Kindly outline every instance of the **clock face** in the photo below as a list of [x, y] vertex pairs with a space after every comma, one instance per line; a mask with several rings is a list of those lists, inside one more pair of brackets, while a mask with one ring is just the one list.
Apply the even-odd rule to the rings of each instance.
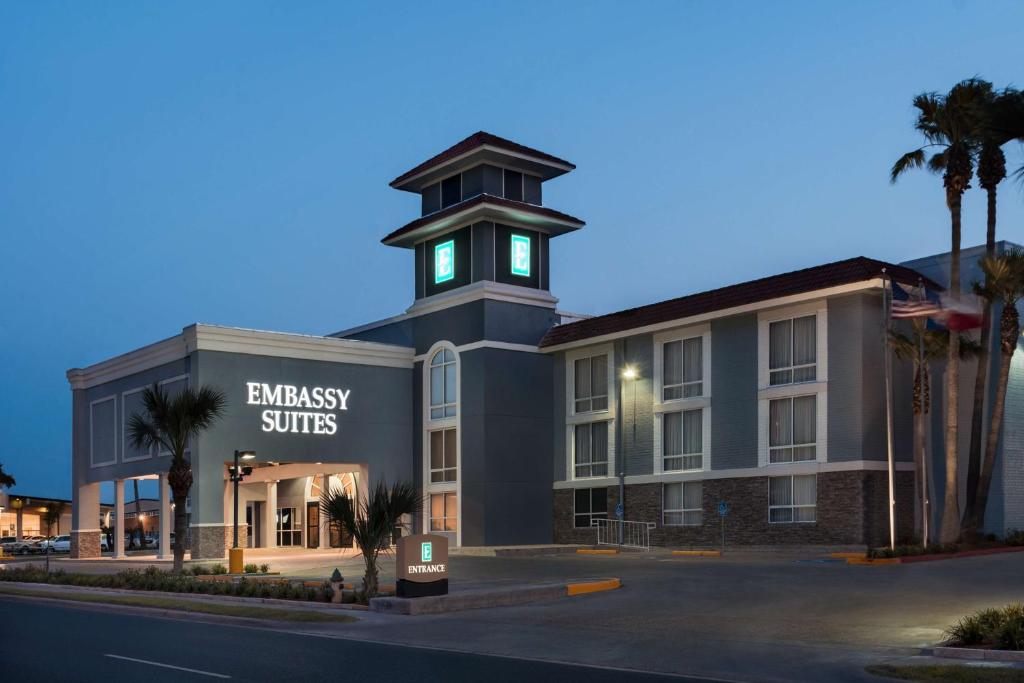
[[434, 280], [435, 284], [445, 282], [453, 279], [455, 274], [455, 249], [453, 239], [435, 246], [435, 257]]
[[511, 274], [527, 277], [530, 277], [531, 251], [531, 239], [527, 236], [513, 234], [511, 237]]

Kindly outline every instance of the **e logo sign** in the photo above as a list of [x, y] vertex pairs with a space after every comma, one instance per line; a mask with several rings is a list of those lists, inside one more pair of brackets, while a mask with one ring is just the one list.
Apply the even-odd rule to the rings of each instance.
[[531, 239], [527, 236], [513, 234], [511, 237], [511, 273], [514, 275], [530, 277], [531, 248]]
[[421, 545], [421, 562], [426, 563], [432, 562], [432, 542], [423, 542]]
[[454, 241], [450, 240], [435, 246], [435, 260], [434, 279], [436, 284], [448, 281], [454, 279], [455, 255]]

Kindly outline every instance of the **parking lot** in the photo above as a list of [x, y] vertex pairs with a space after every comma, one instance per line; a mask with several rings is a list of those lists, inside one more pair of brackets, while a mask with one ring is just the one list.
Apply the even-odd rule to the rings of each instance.
[[[469, 652], [752, 681], [873, 680], [862, 671], [866, 664], [911, 656], [942, 639], [942, 630], [961, 616], [980, 608], [1021, 601], [1024, 553], [1018, 553], [904, 565], [854, 566], [810, 550], [778, 553], [736, 551], [720, 558], [676, 557], [664, 552], [602, 556], [567, 554], [520, 557], [453, 556], [450, 561], [452, 590], [617, 576], [624, 585], [620, 590], [548, 603], [470, 611], [435, 616], [363, 618], [358, 624], [303, 628], [320, 636], [352, 638]], [[270, 566], [288, 576], [323, 579], [337, 566], [348, 580], [361, 580], [362, 559], [350, 551], [321, 553], [278, 553]], [[125, 561], [59, 559], [56, 565], [71, 571], [113, 571], [147, 562], [143, 556]], [[382, 582], [394, 577], [393, 558], [382, 558]]]

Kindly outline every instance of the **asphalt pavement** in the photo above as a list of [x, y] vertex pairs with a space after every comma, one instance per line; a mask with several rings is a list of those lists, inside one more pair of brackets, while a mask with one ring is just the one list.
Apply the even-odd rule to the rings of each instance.
[[198, 681], [414, 681], [418, 683], [473, 681], [531, 683], [586, 681], [590, 683], [663, 683], [670, 681], [702, 683], [702, 679], [680, 677], [516, 659], [342, 639], [258, 628], [138, 615], [29, 601], [0, 598], [0, 665], [5, 680], [78, 682], [111, 681], [156, 683]]

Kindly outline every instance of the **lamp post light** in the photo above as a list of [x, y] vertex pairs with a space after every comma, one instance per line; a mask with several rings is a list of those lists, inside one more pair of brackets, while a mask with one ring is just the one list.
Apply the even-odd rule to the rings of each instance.
[[234, 464], [229, 469], [230, 479], [233, 483], [234, 510], [233, 531], [233, 546], [229, 552], [229, 572], [239, 575], [243, 570], [243, 549], [239, 547], [238, 525], [239, 521], [239, 485], [243, 478], [251, 474], [252, 466], [241, 466], [240, 461], [251, 461], [256, 457], [254, 451], [248, 450], [234, 450]]

